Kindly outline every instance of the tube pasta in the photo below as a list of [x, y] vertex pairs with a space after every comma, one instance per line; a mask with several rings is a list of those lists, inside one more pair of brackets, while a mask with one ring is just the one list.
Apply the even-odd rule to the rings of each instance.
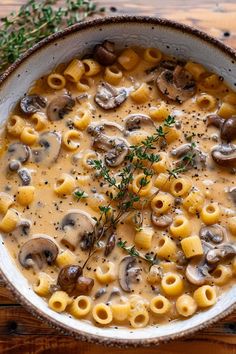
[[97, 280], [101, 283], [103, 283], [107, 284], [113, 282], [117, 277], [115, 266], [115, 265], [113, 262], [109, 261], [103, 265], [103, 269], [99, 266], [97, 266], [95, 275], [96, 275]]
[[175, 141], [179, 139], [180, 137], [180, 131], [173, 127], [164, 127], [163, 132], [164, 130], [165, 136], [165, 141], [168, 143], [166, 144], [170, 144]]
[[160, 62], [162, 57], [162, 55], [161, 51], [155, 48], [146, 48], [144, 51], [143, 56], [144, 60], [148, 62], [149, 63], [156, 64]]
[[133, 310], [132, 309], [129, 319], [130, 325], [134, 328], [141, 328], [146, 327], [149, 321], [149, 315], [146, 309], [144, 308], [139, 308], [141, 309]]
[[232, 276], [232, 271], [229, 266], [224, 266], [226, 265], [219, 264], [216, 268], [211, 274], [212, 275], [214, 284], [218, 285], [220, 286], [225, 284], [229, 281]]
[[93, 165], [92, 167], [91, 162], [96, 159], [97, 159], [97, 153], [93, 150], [88, 150], [86, 151], [85, 151], [82, 157], [81, 162], [82, 166], [88, 170], [92, 170], [93, 169]]
[[150, 305], [150, 309], [154, 314], [161, 315], [167, 314], [170, 310], [171, 308], [171, 304], [169, 300], [165, 297], [161, 295], [157, 295], [151, 299]]
[[163, 236], [158, 240], [158, 244], [156, 249], [156, 253], [158, 257], [161, 257], [168, 260], [172, 260], [175, 259], [176, 255], [177, 249], [176, 243], [167, 236]]
[[166, 213], [172, 206], [173, 204], [173, 199], [171, 195], [162, 193], [158, 193], [152, 200], [151, 203], [151, 207], [154, 212], [158, 215]]
[[111, 307], [103, 303], [99, 303], [94, 306], [92, 312], [93, 319], [98, 323], [102, 325], [106, 325], [112, 322], [113, 317]]
[[75, 119], [73, 121], [75, 127], [80, 130], [85, 130], [91, 122], [92, 118], [92, 115], [90, 111], [88, 110], [83, 110], [85, 111], [80, 111], [80, 116], [75, 117]]
[[222, 83], [218, 75], [214, 74], [210, 74], [203, 78], [202, 82], [201, 80], [201, 85], [208, 91], [213, 91], [218, 90]]
[[85, 76], [90, 77], [97, 75], [101, 70], [102, 69], [100, 64], [94, 60], [92, 59], [86, 59], [81, 62], [83, 63], [85, 70]]
[[71, 299], [67, 293], [63, 291], [57, 291], [53, 293], [48, 302], [49, 307], [56, 312], [60, 312], [58, 313], [65, 311], [66, 307], [71, 303]]
[[189, 61], [188, 61], [185, 66], [185, 69], [190, 72], [193, 76], [195, 80], [199, 80], [202, 74], [204, 74], [206, 71], [204, 67], [200, 64]]
[[170, 189], [171, 181], [168, 174], [166, 173], [160, 173], [155, 180], [154, 185], [156, 187], [164, 191], [169, 191]]
[[167, 153], [163, 152], [159, 152], [160, 160], [152, 165], [153, 170], [157, 173], [163, 173], [170, 169], [170, 161], [169, 161]]
[[141, 230], [136, 232], [135, 236], [134, 241], [137, 246], [142, 248], [145, 249], [150, 249], [152, 244], [152, 239], [154, 234], [154, 230], [150, 227], [143, 227]]
[[130, 303], [127, 301], [123, 303], [113, 304], [111, 304], [111, 308], [114, 320], [119, 321], [119, 322], [124, 321], [129, 317], [130, 313]]
[[83, 136], [82, 133], [76, 130], [69, 130], [63, 134], [62, 141], [65, 148], [71, 151], [73, 151], [77, 150], [80, 145], [79, 141], [81, 140]]
[[176, 308], [178, 313], [182, 316], [187, 317], [191, 316], [196, 312], [197, 308], [197, 304], [195, 300], [190, 295], [184, 294], [177, 299], [176, 304]]
[[36, 282], [33, 286], [33, 288], [34, 292], [38, 294], [40, 296], [45, 296], [49, 295], [50, 291], [50, 287], [52, 283], [52, 280], [49, 275], [43, 272], [41, 272], [40, 274], [39, 272], [38, 278]]
[[187, 258], [191, 258], [191, 257], [203, 255], [203, 250], [201, 241], [199, 237], [200, 236], [189, 236], [191, 237], [187, 237], [182, 240], [181, 241], [181, 245], [184, 253]]
[[35, 144], [38, 140], [39, 135], [38, 134], [33, 128], [29, 127], [24, 127], [22, 131], [20, 136], [20, 140], [24, 143], [31, 146], [31, 145]]
[[64, 75], [67, 80], [72, 82], [75, 83], [79, 82], [79, 81], [85, 72], [85, 67], [82, 61], [81, 61], [77, 59], [73, 59], [67, 67], [64, 72]]
[[46, 127], [47, 123], [47, 119], [46, 114], [45, 114], [41, 112], [35, 112], [30, 118], [30, 119], [34, 125], [34, 127], [36, 131], [40, 131], [42, 130]]
[[233, 105], [229, 103], [225, 102], [223, 102], [219, 108], [217, 114], [222, 117], [227, 119], [227, 118], [231, 117], [231, 116], [236, 114], [236, 105]]
[[204, 204], [205, 198], [203, 194], [199, 191], [192, 191], [187, 195], [189, 196], [185, 197], [182, 204], [183, 206], [189, 213], [194, 214], [201, 211]]
[[23, 206], [26, 206], [32, 203], [34, 199], [35, 195], [35, 187], [33, 186], [19, 186], [17, 192], [16, 199], [19, 204]]
[[190, 236], [192, 230], [190, 221], [183, 215], [178, 215], [173, 219], [173, 223], [170, 226], [170, 231], [173, 237], [178, 238], [184, 238]]
[[104, 76], [104, 80], [111, 84], [112, 85], [118, 85], [120, 82], [123, 76], [123, 74], [121, 70], [115, 65], [108, 67], [105, 68]]
[[211, 203], [206, 205], [202, 208], [200, 215], [200, 216], [203, 222], [207, 225], [209, 225], [214, 224], [218, 222], [220, 218], [220, 208], [218, 204], [216, 203]]
[[61, 268], [68, 265], [72, 265], [77, 263], [77, 258], [75, 254], [68, 249], [67, 249], [59, 254], [58, 255], [56, 259], [56, 264]]
[[148, 101], [150, 95], [150, 91], [148, 85], [146, 83], [142, 83], [140, 87], [134, 91], [132, 92], [131, 92], [130, 96], [136, 103], [141, 104], [142, 104]]
[[47, 78], [47, 83], [49, 87], [55, 90], [60, 90], [64, 88], [66, 84], [66, 80], [64, 76], [58, 73], [51, 73]]
[[25, 126], [25, 123], [23, 119], [17, 115], [14, 115], [10, 117], [7, 123], [7, 124], [6, 128], [8, 133], [14, 137], [19, 137], [21, 134]]
[[138, 64], [140, 59], [137, 53], [131, 48], [128, 48], [124, 50], [118, 58], [117, 60], [118, 62], [125, 70], [130, 71], [134, 69]]
[[214, 305], [216, 302], [216, 292], [214, 287], [209, 285], [205, 285], [201, 287], [200, 287], [194, 292], [193, 297], [199, 307], [208, 307]]
[[188, 193], [192, 186], [192, 184], [190, 180], [186, 178], [175, 178], [171, 183], [170, 187], [170, 191], [173, 196], [178, 197], [186, 195]]
[[163, 121], [168, 117], [170, 113], [170, 109], [169, 109], [167, 104], [163, 101], [162, 101], [160, 105], [156, 107], [150, 107], [149, 112], [150, 117], [155, 121]]
[[217, 104], [216, 98], [211, 95], [207, 94], [202, 94], [196, 98], [196, 101], [200, 109], [207, 111], [213, 111], [216, 107], [216, 102]]
[[8, 209], [6, 213], [0, 222], [0, 230], [6, 233], [12, 232], [17, 226], [17, 225], [19, 221], [19, 213], [14, 209], [10, 209], [12, 208]]
[[92, 301], [90, 297], [89, 296], [81, 295], [74, 299], [70, 305], [69, 306], [68, 310], [71, 314], [72, 315], [77, 318], [82, 318], [84, 317], [91, 311], [92, 307]]
[[231, 92], [227, 94], [223, 97], [223, 101], [232, 105], [236, 105], [236, 94], [235, 92]]
[[0, 195], [0, 213], [2, 214], [6, 214], [6, 213], [10, 206], [14, 203], [14, 199], [13, 196], [12, 196], [7, 193], [3, 192], [1, 192]]
[[[132, 191], [140, 196], [144, 196], [148, 195], [152, 187], [152, 182], [150, 178], [146, 177], [146, 175], [142, 173], [134, 177], [132, 185], [133, 189], [134, 190]], [[146, 183], [147, 180], [147, 185]]]
[[70, 195], [75, 188], [76, 187], [74, 178], [70, 175], [65, 173], [63, 173], [59, 179], [57, 181], [54, 187], [54, 189], [55, 193], [61, 196], [66, 195]]
[[92, 84], [91, 79], [86, 77], [82, 77], [76, 84], [76, 87], [79, 92], [85, 92], [89, 91], [90, 88]]
[[184, 288], [183, 281], [180, 276], [180, 275], [173, 273], [168, 273], [162, 278], [161, 285], [163, 290], [167, 295], [172, 296], [177, 296], [179, 295], [183, 292]]

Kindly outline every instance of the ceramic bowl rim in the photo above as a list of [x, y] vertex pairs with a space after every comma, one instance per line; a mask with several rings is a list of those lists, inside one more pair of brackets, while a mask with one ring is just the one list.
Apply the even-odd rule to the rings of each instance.
[[[89, 29], [93, 26], [93, 29], [102, 26], [125, 23], [139, 23], [156, 26], [157, 25], [165, 27], [191, 35], [195, 38], [201, 39], [207, 44], [219, 49], [231, 59], [232, 63], [236, 63], [236, 51], [223, 43], [202, 31], [180, 23], [162, 18], [145, 16], [134, 16], [125, 15], [121, 16], [116, 16], [100, 18], [91, 20], [76, 24], [70, 27], [60, 31], [44, 39], [29, 49], [0, 76], [0, 90], [4, 84], [11, 76], [18, 67], [39, 50], [44, 48], [52, 43], [78, 31]], [[1, 268], [0, 273], [6, 283], [6, 287], [11, 291], [16, 299], [34, 316], [41, 320], [45, 320], [48, 325], [55, 328], [61, 332], [83, 341], [111, 346], [127, 348], [128, 347], [145, 347], [155, 345], [184, 337], [209, 326], [228, 315], [236, 309], [236, 302], [222, 312], [201, 324], [171, 336], [169, 335], [148, 339], [126, 339], [112, 338], [84, 332], [77, 331], [66, 325], [59, 322], [40, 310], [35, 306], [29, 302], [27, 298], [23, 297], [13, 284], [9, 281], [7, 276]]]

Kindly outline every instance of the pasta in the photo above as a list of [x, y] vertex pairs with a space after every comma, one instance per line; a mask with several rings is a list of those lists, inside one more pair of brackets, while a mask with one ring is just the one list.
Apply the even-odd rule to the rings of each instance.
[[170, 322], [201, 315], [202, 311], [213, 305], [235, 283], [236, 267], [235, 249], [236, 245], [235, 180], [235, 133], [236, 93], [223, 78], [198, 63], [171, 56], [172, 47], [166, 54], [159, 48], [131, 46], [116, 48], [116, 44], [107, 40], [89, 49], [89, 53], [80, 53], [42, 75], [29, 89], [9, 113], [9, 117], [0, 133], [0, 231], [3, 243], [15, 263], [40, 301], [48, 303], [49, 311], [64, 312], [74, 323], [87, 322], [99, 327], [127, 328], [132, 332], [142, 332], [145, 326], [158, 327]]

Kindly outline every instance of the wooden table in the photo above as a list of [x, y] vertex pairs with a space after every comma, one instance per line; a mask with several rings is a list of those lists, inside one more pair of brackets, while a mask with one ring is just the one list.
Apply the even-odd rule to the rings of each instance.
[[[39, 354], [62, 353], [83, 353], [98, 354], [104, 351], [103, 347], [80, 342], [66, 336], [61, 335], [40, 321], [31, 316], [24, 308], [19, 305], [0, 279], [0, 354], [10, 353], [19, 354], [35, 353]], [[104, 6], [113, 14], [122, 14], [126, 13], [159, 16], [183, 22], [194, 26], [204, 30], [210, 34], [215, 36], [222, 40], [236, 49], [236, 0], [215, 1], [211, 0], [127, 0], [101, 0], [98, 5]], [[210, 353], [224, 354], [229, 353], [236, 354], [236, 313], [235, 313], [211, 327], [202, 331], [190, 338], [184, 340], [163, 345], [153, 348], [136, 350], [138, 354], [146, 353], [166, 354], [189, 353], [193, 354], [198, 353]], [[0, 17], [5, 16], [25, 2], [24, 0], [0, 0]], [[122, 351], [119, 349], [109, 349], [110, 354], [117, 354]], [[126, 353], [132, 353], [132, 349], [126, 351]]]

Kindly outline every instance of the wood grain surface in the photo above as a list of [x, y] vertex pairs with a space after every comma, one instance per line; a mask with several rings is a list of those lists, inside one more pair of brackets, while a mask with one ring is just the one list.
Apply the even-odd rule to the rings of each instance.
[[[15, 354], [49, 354], [53, 353], [60, 354], [64, 353], [101, 354], [108, 350], [110, 354], [118, 354], [125, 351], [128, 354], [134, 353], [132, 349], [128, 350], [115, 349], [105, 349], [101, 346], [83, 343], [61, 334], [49, 327], [44, 323], [34, 318], [22, 307], [17, 302], [12, 295], [6, 288], [4, 283], [0, 280], [0, 354], [14, 353]], [[109, 14], [113, 15], [118, 14], [135, 14], [157, 16], [164, 17], [185, 23], [199, 28], [216, 37], [235, 48], [236, 48], [236, 0], [221, 1], [207, 0], [102, 0], [97, 3], [107, 8]], [[134, 349], [139, 354], [200, 354], [198, 353], [236, 354], [236, 312], [225, 319], [193, 336], [184, 340], [170, 343], [147, 349]], [[0, 0], [0, 16], [3, 17], [15, 10], [24, 3], [24, 0]]]

